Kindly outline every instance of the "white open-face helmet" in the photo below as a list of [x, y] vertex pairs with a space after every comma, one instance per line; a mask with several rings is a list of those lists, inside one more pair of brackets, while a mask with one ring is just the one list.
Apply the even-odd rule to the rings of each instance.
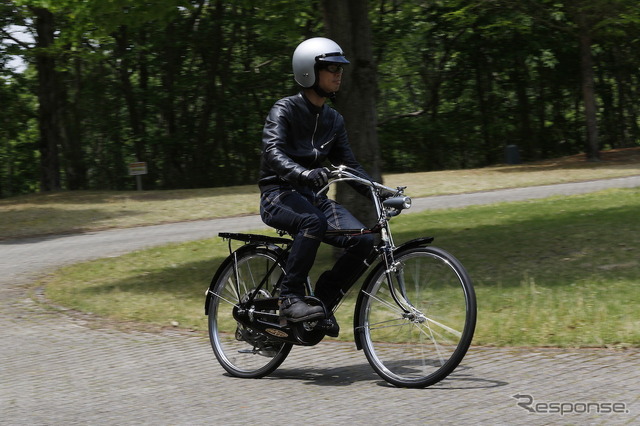
[[313, 87], [316, 83], [316, 76], [319, 64], [326, 63], [349, 64], [349, 61], [345, 57], [343, 52], [339, 45], [333, 41], [329, 39], [321, 37], [316, 37], [304, 41], [298, 45], [293, 54], [292, 63], [295, 81], [304, 88], [308, 88]]

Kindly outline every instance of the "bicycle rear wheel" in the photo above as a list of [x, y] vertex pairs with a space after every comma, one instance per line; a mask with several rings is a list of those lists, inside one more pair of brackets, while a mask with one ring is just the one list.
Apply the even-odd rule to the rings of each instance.
[[360, 333], [363, 350], [370, 364], [383, 379], [397, 386], [418, 388], [429, 386], [445, 378], [457, 367], [469, 348], [475, 328], [476, 318], [476, 299], [470, 278], [460, 262], [444, 250], [434, 247], [422, 247], [408, 250], [396, 256], [397, 271], [391, 273], [395, 289], [405, 288], [404, 294], [398, 289], [397, 298], [400, 304], [393, 298], [384, 268], [380, 269], [372, 278], [364, 290], [356, 332]]
[[[265, 248], [253, 247], [236, 254], [237, 273], [233, 261], [227, 263], [211, 291], [212, 293], [209, 303], [209, 334], [212, 347], [216, 357], [223, 368], [232, 376], [246, 378], [259, 378], [268, 375], [280, 366], [290, 352], [292, 345], [278, 341], [264, 334], [243, 325], [236, 321], [233, 315], [233, 309], [241, 301], [257, 291], [258, 298], [277, 297], [279, 290], [275, 287], [284, 271], [284, 264], [278, 260], [278, 253]], [[256, 290], [262, 279], [266, 278], [263, 286]]]

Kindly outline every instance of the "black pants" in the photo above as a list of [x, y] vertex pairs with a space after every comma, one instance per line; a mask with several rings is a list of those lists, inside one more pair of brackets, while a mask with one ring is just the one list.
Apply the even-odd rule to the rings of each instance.
[[338, 300], [342, 293], [347, 291], [366, 267], [364, 261], [373, 249], [374, 239], [370, 234], [351, 236], [325, 236], [326, 229], [361, 229], [365, 227], [349, 211], [336, 202], [325, 197], [315, 199], [290, 189], [276, 188], [262, 194], [260, 211], [262, 219], [269, 226], [289, 232], [295, 237], [286, 266], [286, 273], [280, 292], [281, 296], [305, 296], [304, 283], [315, 260], [318, 248], [321, 242], [346, 249], [332, 269], [322, 274], [315, 289], [315, 295], [322, 300], [330, 310]]

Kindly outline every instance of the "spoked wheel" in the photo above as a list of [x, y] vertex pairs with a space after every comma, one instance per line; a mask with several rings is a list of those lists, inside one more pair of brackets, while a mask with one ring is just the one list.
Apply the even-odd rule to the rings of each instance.
[[292, 345], [278, 341], [239, 323], [234, 319], [233, 310], [241, 300], [245, 300], [254, 293], [265, 276], [267, 280], [257, 293], [256, 298], [277, 297], [278, 290], [274, 288], [283, 273], [284, 265], [279, 263], [273, 267], [278, 261], [277, 252], [263, 248], [254, 247], [236, 255], [237, 271], [234, 267], [234, 262], [229, 262], [221, 272], [212, 290], [212, 296], [209, 302], [209, 336], [216, 357], [223, 368], [233, 376], [245, 378], [258, 378], [268, 375], [280, 366], [290, 352]]
[[357, 330], [360, 335], [363, 349], [370, 364], [383, 379], [396, 386], [417, 388], [429, 386], [447, 377], [459, 364], [470, 346], [476, 324], [476, 299], [470, 278], [461, 263], [448, 253], [435, 247], [413, 248], [397, 256], [397, 270], [391, 273], [397, 293], [395, 300], [391, 292], [385, 271], [382, 267], [364, 291]]

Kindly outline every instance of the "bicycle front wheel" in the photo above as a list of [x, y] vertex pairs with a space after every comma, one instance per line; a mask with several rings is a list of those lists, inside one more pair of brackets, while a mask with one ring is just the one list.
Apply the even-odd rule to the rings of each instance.
[[418, 388], [432, 385], [447, 377], [459, 364], [469, 348], [475, 328], [476, 318], [476, 300], [471, 280], [461, 263], [449, 253], [436, 247], [422, 247], [408, 250], [396, 256], [396, 269], [390, 273], [395, 294], [391, 291], [385, 268], [380, 268], [365, 287], [356, 332], [360, 333], [362, 347], [369, 362], [376, 372], [388, 382], [397, 386]]
[[[212, 289], [209, 304], [209, 334], [212, 347], [216, 357], [223, 368], [232, 376], [246, 378], [258, 378], [268, 375], [280, 366], [290, 352], [292, 345], [278, 341], [264, 334], [243, 325], [236, 321], [233, 315], [233, 310], [242, 301], [257, 292], [256, 298], [278, 297], [279, 292], [277, 285], [283, 273], [284, 267], [283, 261], [278, 259], [278, 254], [272, 250], [256, 247], [239, 253], [234, 253], [235, 260], [227, 263]], [[259, 285], [264, 278], [264, 284], [258, 289]]]

